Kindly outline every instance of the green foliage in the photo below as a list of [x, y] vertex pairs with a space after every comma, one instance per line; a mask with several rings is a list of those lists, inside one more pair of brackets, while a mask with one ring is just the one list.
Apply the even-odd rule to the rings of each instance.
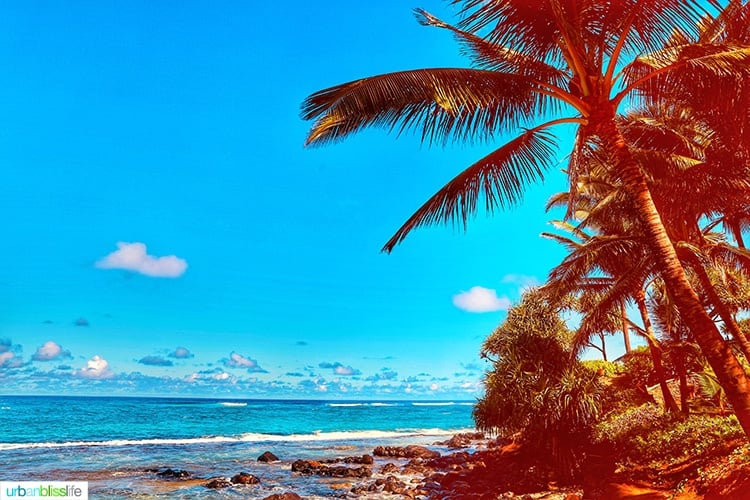
[[652, 360], [647, 347], [643, 346], [633, 350], [625, 355], [623, 362], [623, 373], [631, 386], [635, 387], [645, 385], [652, 385], [655, 381], [655, 374]]
[[618, 413], [613, 413], [597, 426], [595, 439], [614, 451], [619, 461], [635, 463], [662, 463], [710, 452], [725, 446], [728, 441], [742, 438], [744, 434], [736, 418], [732, 416], [692, 415], [686, 418], [664, 414], [657, 405], [647, 404]]
[[623, 369], [623, 365], [619, 363], [601, 360], [587, 360], [581, 362], [582, 365], [601, 376], [614, 377], [622, 373]]
[[524, 295], [520, 304], [510, 309], [506, 321], [484, 342], [483, 355], [493, 360], [494, 366], [485, 379], [486, 393], [474, 409], [474, 418], [478, 429], [508, 435], [520, 432], [528, 450], [543, 456], [550, 456], [555, 460], [561, 479], [569, 479], [576, 472], [582, 446], [586, 443], [591, 429], [600, 413], [601, 387], [596, 373], [573, 358], [568, 347], [570, 333], [556, 311], [537, 294], [530, 292]]

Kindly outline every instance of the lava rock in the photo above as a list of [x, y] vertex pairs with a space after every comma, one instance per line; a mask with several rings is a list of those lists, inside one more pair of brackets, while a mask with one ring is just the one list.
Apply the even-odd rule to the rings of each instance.
[[207, 488], [213, 489], [217, 489], [226, 488], [232, 486], [231, 482], [228, 478], [224, 477], [215, 477], [210, 479], [203, 485]]
[[439, 452], [431, 450], [423, 446], [415, 445], [408, 445], [410, 446], [402, 447], [378, 446], [373, 451], [374, 456], [388, 457], [411, 458], [437, 459], [442, 455]]
[[231, 478], [231, 483], [236, 484], [250, 485], [257, 484], [261, 481], [257, 477], [251, 474], [242, 472], [237, 474]]
[[269, 451], [267, 451], [257, 458], [257, 461], [264, 462], [272, 462], [279, 461], [279, 459], [276, 455]]
[[[192, 473], [184, 470], [174, 469], [168, 468], [155, 474], [161, 478], [172, 479], [186, 479], [191, 477]], [[150, 468], [149, 472], [153, 472], [154, 470]]]
[[263, 500], [304, 500], [297, 493], [287, 492], [282, 494], [273, 494], [269, 496], [263, 498]]

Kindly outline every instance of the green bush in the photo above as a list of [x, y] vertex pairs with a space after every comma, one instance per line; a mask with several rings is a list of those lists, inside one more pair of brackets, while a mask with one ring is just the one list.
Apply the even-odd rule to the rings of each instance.
[[588, 360], [580, 362], [593, 372], [608, 377], [614, 377], [618, 375], [622, 372], [622, 365], [619, 363], [601, 360]]
[[619, 461], [640, 463], [667, 462], [686, 457], [710, 452], [721, 447], [729, 440], [742, 438], [744, 435], [735, 416], [726, 417], [703, 415], [692, 415], [686, 418], [663, 414], [659, 406], [648, 404], [616, 414], [612, 414], [597, 426], [596, 440], [601, 443], [605, 443], [613, 449]]

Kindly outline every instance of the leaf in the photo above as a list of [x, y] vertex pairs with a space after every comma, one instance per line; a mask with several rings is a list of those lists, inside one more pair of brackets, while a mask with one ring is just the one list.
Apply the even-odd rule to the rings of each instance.
[[543, 180], [543, 172], [551, 167], [556, 159], [554, 155], [556, 143], [552, 134], [545, 130], [533, 129], [523, 133], [511, 141], [466, 169], [444, 186], [414, 213], [385, 245], [382, 250], [388, 253], [416, 227], [438, 223], [458, 222], [465, 228], [470, 217], [476, 213], [479, 199], [484, 196], [486, 212], [492, 212], [498, 207], [502, 208], [517, 203], [522, 197], [525, 186], [533, 182]]

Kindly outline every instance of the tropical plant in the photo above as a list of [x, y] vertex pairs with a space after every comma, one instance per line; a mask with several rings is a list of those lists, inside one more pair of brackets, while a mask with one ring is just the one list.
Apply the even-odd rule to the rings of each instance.
[[492, 370], [485, 377], [486, 394], [478, 401], [473, 414], [478, 429], [508, 435], [519, 433], [527, 448], [538, 456], [550, 456], [554, 461], [561, 479], [568, 480], [574, 476], [580, 464], [583, 448], [588, 439], [589, 432], [599, 416], [601, 391], [597, 373], [571, 357], [568, 344], [570, 333], [557, 310], [549, 305], [539, 293], [527, 292], [520, 303], [509, 310], [507, 318], [486, 340], [483, 346], [483, 355], [493, 362]]
[[[698, 0], [538, 0], [452, 0], [459, 8], [460, 23], [452, 26], [421, 10], [416, 11], [420, 23], [451, 31], [473, 62], [474, 68], [445, 68], [404, 71], [361, 79], [316, 92], [303, 102], [303, 119], [315, 120], [306, 144], [331, 143], [370, 125], [399, 131], [416, 130], [426, 142], [489, 140], [504, 132], [521, 129], [521, 134], [457, 175], [416, 211], [386, 244], [383, 250], [390, 251], [413, 229], [421, 225], [454, 221], [465, 225], [483, 196], [487, 211], [519, 201], [527, 185], [543, 178], [544, 172], [557, 163], [555, 155], [556, 140], [549, 129], [556, 124], [573, 124], [578, 127], [568, 169], [572, 193], [582, 172], [577, 158], [594, 141], [606, 147], [613, 160], [611, 167], [643, 226], [644, 236], [685, 323], [689, 325], [724, 388], [743, 428], [750, 434], [750, 381], [692, 288], [659, 215], [645, 177], [620, 130], [617, 112], [622, 103], [643, 98], [655, 104], [674, 94], [673, 88], [690, 85], [703, 90], [719, 85], [724, 89], [750, 72], [750, 49], [721, 34], [729, 31], [727, 19], [749, 9], [740, 2], [730, 2], [731, 13], [709, 17]], [[722, 96], [705, 93], [714, 102]]]

